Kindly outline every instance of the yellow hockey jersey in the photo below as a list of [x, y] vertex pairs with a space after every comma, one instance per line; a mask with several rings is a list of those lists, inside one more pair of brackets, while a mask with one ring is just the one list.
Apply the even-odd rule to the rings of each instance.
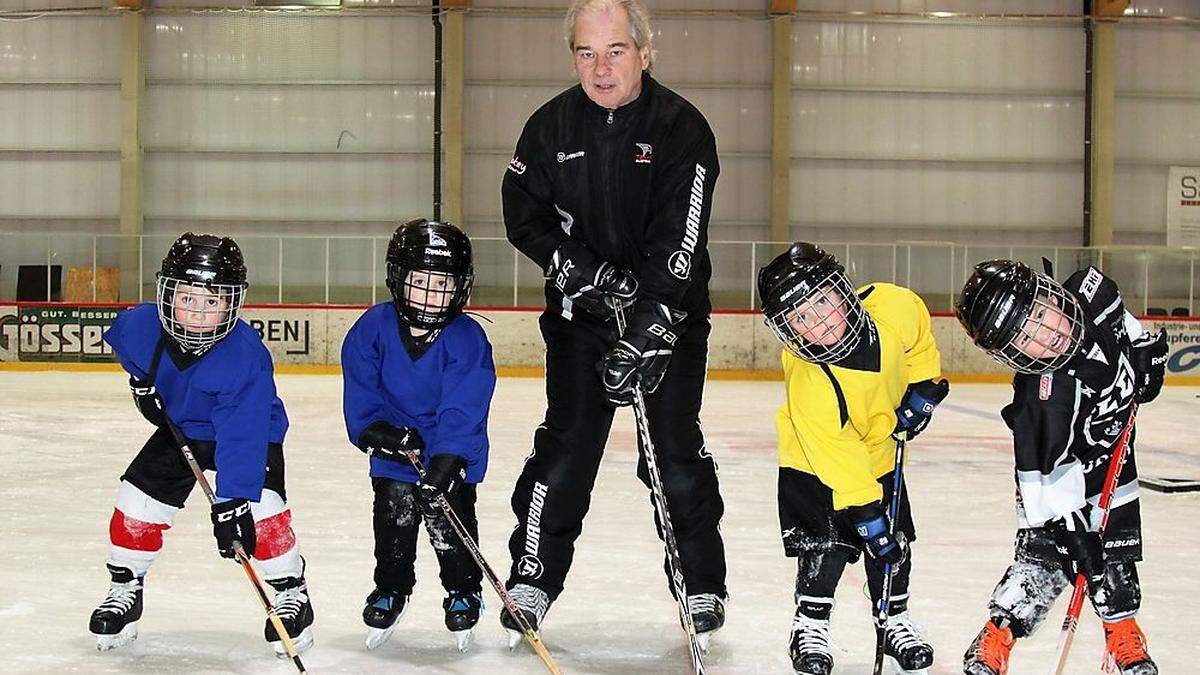
[[922, 300], [912, 290], [891, 284], [876, 283], [857, 290], [865, 310], [870, 317], [868, 333], [852, 355], [838, 365], [809, 363], [783, 349], [782, 353], [787, 399], [776, 415], [780, 465], [815, 475], [833, 491], [833, 507], [838, 510], [882, 500], [882, 489], [877, 479], [894, 469], [895, 443], [891, 436], [897, 421], [895, 413], [909, 384], [940, 377], [940, 355], [932, 334], [930, 315]]

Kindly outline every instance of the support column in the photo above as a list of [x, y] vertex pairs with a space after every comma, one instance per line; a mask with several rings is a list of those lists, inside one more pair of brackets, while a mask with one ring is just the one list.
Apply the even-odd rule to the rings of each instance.
[[1085, 169], [1090, 175], [1088, 182], [1090, 210], [1085, 237], [1085, 246], [1104, 246], [1113, 244], [1113, 189], [1115, 169], [1115, 65], [1114, 58], [1117, 21], [1128, 4], [1128, 0], [1096, 0], [1091, 7], [1092, 56], [1088, 90], [1091, 94], [1086, 107], [1089, 111], [1089, 126], [1090, 162]]
[[770, 7], [772, 30], [772, 126], [770, 155], [771, 161], [770, 224], [769, 239], [784, 242], [793, 240], [790, 229], [791, 216], [790, 189], [791, 158], [792, 56], [792, 15], [796, 10], [796, 0], [770, 0]]
[[141, 137], [142, 110], [145, 86], [143, 50], [144, 17], [140, 9], [140, 0], [122, 3], [127, 9], [121, 16], [121, 77], [120, 94], [121, 116], [120, 151], [120, 233], [123, 237], [120, 249], [120, 301], [139, 301], [140, 268], [139, 236], [143, 234], [143, 157]]
[[443, 17], [443, 72], [444, 76], [443, 109], [443, 218], [461, 227], [465, 227], [463, 189], [464, 153], [465, 53], [465, 31], [466, 9], [469, 5], [469, 0], [442, 0], [442, 6], [447, 9]]

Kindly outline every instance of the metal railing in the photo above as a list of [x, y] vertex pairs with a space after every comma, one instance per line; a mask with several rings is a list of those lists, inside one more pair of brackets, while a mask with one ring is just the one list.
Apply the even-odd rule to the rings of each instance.
[[[821, 243], [844, 263], [851, 278], [859, 284], [875, 281], [896, 283], [914, 289], [934, 312], [952, 311], [954, 297], [976, 262], [991, 258], [1015, 258], [1041, 269], [1043, 256], [1052, 262], [1058, 279], [1085, 265], [1095, 265], [1120, 284], [1127, 307], [1140, 314], [1194, 315], [1198, 249], [1155, 247], [1072, 247], [977, 245], [948, 242], [900, 242], [890, 243]], [[174, 235], [29, 234], [0, 232], [0, 301], [135, 302], [153, 298], [154, 275]], [[256, 304], [374, 304], [389, 296], [382, 279], [388, 238], [360, 236], [240, 236], [236, 237], [247, 258], [250, 286], [248, 302]], [[474, 237], [476, 276], [473, 306], [542, 306], [542, 272], [501, 237]], [[757, 269], [786, 248], [787, 243], [715, 241], [708, 243], [714, 271], [710, 287], [715, 308], [731, 310], [757, 309], [756, 281]]]

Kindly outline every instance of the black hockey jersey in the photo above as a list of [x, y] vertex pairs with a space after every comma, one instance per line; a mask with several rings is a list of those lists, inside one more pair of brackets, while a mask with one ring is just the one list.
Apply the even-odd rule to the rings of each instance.
[[[1081, 509], [1091, 518], [1093, 529], [1099, 526], [1098, 501], [1111, 455], [1128, 421], [1135, 388], [1134, 370], [1131, 364], [1131, 343], [1145, 332], [1139, 322], [1125, 310], [1117, 285], [1092, 266], [1074, 273], [1063, 285], [1080, 305], [1085, 324], [1082, 342], [1075, 356], [1058, 370], [1039, 375], [1017, 374], [1013, 382], [1013, 401], [1002, 410], [1002, 417], [1013, 432], [1020, 527], [1037, 527]], [[1133, 437], [1131, 432], [1129, 456], [1111, 505], [1113, 509], [1137, 499], [1136, 467], [1132, 460]]]
[[[527, 120], [502, 184], [503, 211], [508, 240], [545, 271], [556, 248], [568, 238], [583, 242], [597, 256], [633, 273], [640, 283], [639, 295], [687, 312], [689, 319], [707, 317], [711, 307], [707, 289], [712, 270], [707, 249], [708, 227], [713, 192], [719, 171], [714, 134], [702, 114], [686, 100], [644, 73], [639, 98], [613, 111], [598, 107], [577, 84], [549, 101]], [[546, 305], [573, 320], [571, 306], [552, 283], [546, 283]]]

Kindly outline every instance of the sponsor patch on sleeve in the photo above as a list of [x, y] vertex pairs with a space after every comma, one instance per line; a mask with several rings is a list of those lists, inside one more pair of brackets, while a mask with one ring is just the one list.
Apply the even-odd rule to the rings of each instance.
[[526, 166], [515, 154], [508, 164], [508, 170], [520, 175], [526, 172]]
[[1089, 268], [1087, 273], [1080, 286], [1080, 292], [1089, 302], [1093, 300], [1096, 292], [1103, 278], [1100, 272], [1094, 268]]

